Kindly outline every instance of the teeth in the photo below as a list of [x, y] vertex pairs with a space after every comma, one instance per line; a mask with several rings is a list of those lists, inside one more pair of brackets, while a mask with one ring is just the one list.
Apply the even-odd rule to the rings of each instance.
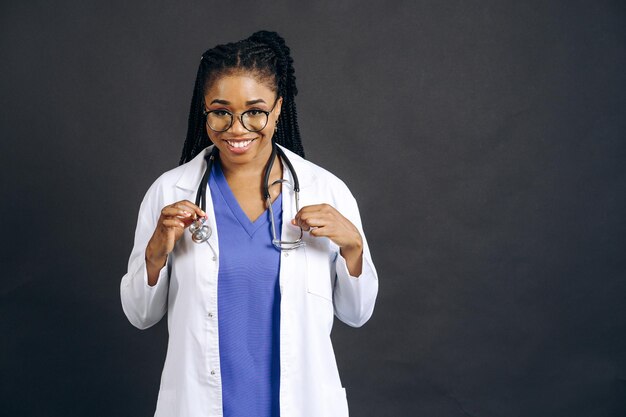
[[235, 148], [243, 148], [249, 145], [252, 141], [253, 140], [247, 140], [245, 141], [227, 141], [227, 143], [231, 146]]

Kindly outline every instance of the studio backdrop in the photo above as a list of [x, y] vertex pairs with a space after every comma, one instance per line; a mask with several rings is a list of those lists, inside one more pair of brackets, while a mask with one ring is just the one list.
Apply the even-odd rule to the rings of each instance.
[[143, 332], [131, 326], [121, 310], [119, 287], [132, 246], [139, 205], [148, 187], [160, 174], [177, 166], [185, 137], [192, 90], [201, 53], [216, 44], [238, 40], [262, 29], [278, 31], [292, 50], [299, 92], [296, 100], [306, 158], [343, 178], [357, 199], [379, 278], [379, 295], [372, 319], [358, 330], [335, 320], [332, 337], [352, 416], [600, 417], [626, 415], [626, 168], [626, 19], [623, 1], [285, 1], [131, 1], [4, 1], [0, 7], [2, 178], [2, 277], [0, 290], [0, 414], [8, 416], [152, 416], [168, 339], [165, 320]]

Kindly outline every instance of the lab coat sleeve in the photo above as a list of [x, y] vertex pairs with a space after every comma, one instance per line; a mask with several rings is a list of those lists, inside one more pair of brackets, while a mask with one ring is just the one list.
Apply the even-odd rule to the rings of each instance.
[[363, 260], [361, 276], [355, 277], [350, 275], [345, 259], [341, 255], [338, 247], [335, 261], [336, 278], [333, 298], [335, 315], [343, 322], [353, 327], [359, 327], [366, 323], [372, 315], [378, 291], [378, 276], [370, 254], [369, 247], [363, 229], [358, 207], [355, 199], [347, 188], [341, 205], [337, 207], [338, 211], [355, 225], [361, 234], [363, 241]]
[[135, 233], [134, 244], [129, 260], [127, 273], [122, 278], [120, 290], [123, 310], [129, 321], [136, 327], [140, 329], [146, 329], [157, 323], [165, 314], [167, 307], [167, 298], [168, 294], [170, 261], [169, 256], [164, 267], [160, 270], [157, 284], [149, 287], [145, 257], [145, 251], [148, 243], [155, 229], [160, 213], [161, 207], [158, 189], [160, 189], [156, 181], [146, 194], [141, 204]]

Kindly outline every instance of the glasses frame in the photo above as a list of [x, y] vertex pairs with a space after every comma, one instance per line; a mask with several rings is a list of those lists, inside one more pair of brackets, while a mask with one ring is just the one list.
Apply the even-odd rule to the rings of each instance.
[[[245, 129], [251, 132], [258, 132], [264, 129], [269, 121], [269, 116], [274, 110], [278, 101], [279, 96], [277, 96], [272, 107], [269, 111], [258, 109], [250, 109], [240, 113], [234, 113], [224, 109], [214, 110], [207, 111], [206, 108], [203, 108], [202, 113], [205, 118], [205, 125], [210, 129], [215, 132], [219, 133], [228, 131], [233, 125], [235, 120], [235, 116], [238, 116], [239, 121], [244, 128]], [[216, 112], [225, 112], [230, 115], [230, 122], [227, 128], [221, 130], [217, 130], [211, 127], [208, 122], [208, 114]], [[260, 129], [256, 129], [252, 130], [247, 127], [243, 120], [244, 115], [251, 112], [260, 112], [265, 114], [266, 118], [264, 125]]]

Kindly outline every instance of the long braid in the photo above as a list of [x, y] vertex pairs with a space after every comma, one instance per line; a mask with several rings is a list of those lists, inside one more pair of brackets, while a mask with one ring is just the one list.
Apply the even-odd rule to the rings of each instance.
[[204, 92], [207, 78], [211, 71], [216, 71], [223, 66], [224, 59], [228, 56], [228, 51], [223, 47], [219, 46], [205, 52], [201, 57], [193, 92], [188, 121], [188, 130], [186, 140], [184, 144], [181, 158], [179, 164], [187, 162], [204, 149], [211, 144], [211, 142], [206, 132], [203, 111]]
[[203, 121], [201, 117], [198, 117], [202, 111], [201, 107], [202, 103], [202, 94], [203, 62], [204, 56], [202, 56], [200, 65], [198, 70], [192, 98], [188, 120], [188, 129], [187, 138], [184, 144], [181, 158], [179, 164], [187, 162], [186, 157], [190, 155], [197, 155], [195, 151], [197, 146], [202, 140]]
[[180, 164], [188, 162], [211, 143], [206, 131], [203, 110], [204, 91], [217, 77], [226, 73], [241, 70], [250, 71], [265, 81], [269, 82], [279, 97], [284, 97], [276, 131], [273, 140], [303, 157], [304, 153], [299, 130], [296, 107], [294, 98], [297, 93], [293, 64], [289, 49], [282, 38], [276, 32], [258, 31], [248, 38], [239, 42], [219, 45], [212, 49], [206, 51], [202, 56], [198, 70], [191, 103], [186, 140], [183, 147]]
[[290, 49], [285, 43], [284, 39], [275, 32], [259, 31], [252, 35], [250, 38], [266, 44], [273, 50], [276, 56], [276, 71], [279, 96], [280, 94], [283, 98], [283, 105], [280, 117], [278, 123], [278, 128], [275, 141], [300, 155], [304, 157], [304, 150], [302, 146], [297, 117], [295, 97], [298, 93], [295, 80], [295, 71], [293, 67], [293, 60], [290, 54]]

